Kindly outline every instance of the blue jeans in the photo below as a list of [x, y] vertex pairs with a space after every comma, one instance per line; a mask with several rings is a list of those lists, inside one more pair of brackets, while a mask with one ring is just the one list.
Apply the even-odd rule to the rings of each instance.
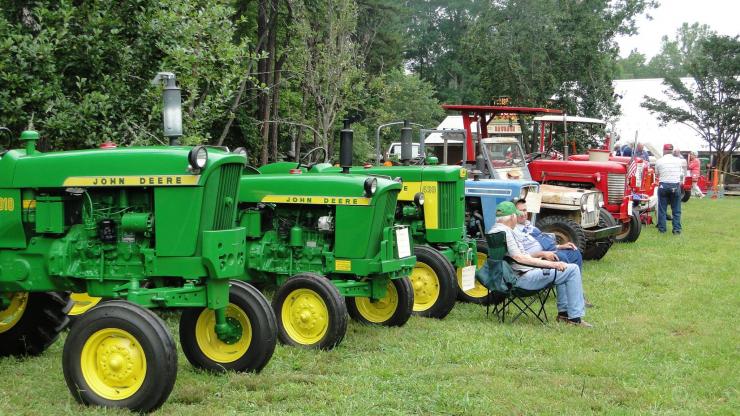
[[578, 266], [580, 272], [582, 273], [582, 263], [583, 265], [582, 253], [578, 250], [556, 250], [555, 252], [558, 257], [560, 261], [571, 264], [574, 264]]
[[658, 196], [659, 201], [658, 206], [658, 222], [657, 227], [660, 232], [666, 232], [666, 222], [667, 208], [670, 203], [672, 214], [672, 229], [675, 234], [681, 232], [681, 199], [680, 184], [659, 183]]
[[585, 316], [585, 309], [583, 291], [580, 271], [577, 265], [573, 264], [568, 264], [566, 269], [562, 272], [551, 269], [544, 269], [536, 268], [525, 273], [517, 279], [516, 287], [527, 290], [539, 290], [554, 282], [557, 290], [557, 308], [559, 312], [567, 312], [568, 318], [573, 319]]

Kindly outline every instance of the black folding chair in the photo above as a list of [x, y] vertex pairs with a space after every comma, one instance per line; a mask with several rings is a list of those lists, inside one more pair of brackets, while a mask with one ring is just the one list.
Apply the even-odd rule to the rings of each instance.
[[487, 265], [476, 273], [476, 277], [489, 291], [486, 311], [487, 317], [490, 312], [490, 305], [493, 305], [493, 313], [503, 324], [513, 305], [515, 314], [510, 322], [514, 322], [522, 316], [533, 316], [544, 324], [548, 321], [545, 305], [554, 288], [554, 282], [557, 270], [552, 269], [553, 275], [552, 282], [547, 286], [539, 290], [526, 290], [514, 286], [518, 277], [517, 273], [511, 268], [510, 262], [515, 261], [507, 256], [506, 236], [504, 232], [486, 233], [486, 240], [488, 244], [488, 257], [486, 261]]

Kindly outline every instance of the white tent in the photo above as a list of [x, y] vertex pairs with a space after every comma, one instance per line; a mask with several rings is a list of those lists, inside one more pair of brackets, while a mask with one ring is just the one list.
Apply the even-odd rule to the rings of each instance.
[[[640, 105], [644, 100], [645, 95], [665, 101], [674, 106], [680, 106], [684, 103], [672, 101], [664, 92], [667, 88], [663, 83], [663, 79], [635, 79], [633, 80], [614, 80], [613, 84], [622, 113], [616, 121], [610, 125], [617, 138], [619, 144], [634, 143], [636, 131], [640, 142], [649, 144], [656, 149], [662, 150], [664, 143], [670, 143], [681, 150], [709, 151], [708, 146], [701, 136], [691, 128], [685, 125], [677, 123], [669, 123], [665, 126], [661, 126], [656, 116]], [[688, 87], [692, 89], [695, 85], [693, 78], [682, 78], [681, 81]]]
[[[437, 130], [458, 129], [463, 129], [464, 127], [463, 120], [461, 115], [449, 115], [436, 127]], [[444, 143], [441, 133], [432, 133], [425, 137], [425, 144], [431, 145]], [[460, 133], [456, 134], [450, 134], [448, 138], [448, 143], [462, 143], [464, 138]], [[477, 123], [473, 123], [472, 126], [473, 132], [477, 132]]]

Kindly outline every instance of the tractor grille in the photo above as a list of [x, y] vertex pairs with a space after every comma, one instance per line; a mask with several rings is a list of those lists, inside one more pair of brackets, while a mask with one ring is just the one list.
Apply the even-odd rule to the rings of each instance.
[[384, 221], [383, 226], [393, 226], [396, 209], [397, 199], [400, 191], [396, 191], [392, 191], [387, 193], [386, 204], [384, 213], [388, 213], [392, 215], [386, 215]]
[[439, 182], [439, 191], [438, 195], [439, 201], [439, 228], [444, 229], [456, 228], [462, 226], [462, 221], [457, 221], [458, 217], [457, 209], [460, 201], [456, 194], [456, 182]]
[[234, 224], [234, 216], [237, 203], [237, 193], [242, 167], [240, 164], [226, 164], [221, 167], [220, 178], [217, 195], [213, 228], [215, 230], [221, 230], [233, 228]]
[[607, 201], [610, 204], [621, 204], [623, 198], [625, 193], [625, 175], [619, 174], [613, 174], [609, 173], [608, 176], [608, 193], [609, 193]]

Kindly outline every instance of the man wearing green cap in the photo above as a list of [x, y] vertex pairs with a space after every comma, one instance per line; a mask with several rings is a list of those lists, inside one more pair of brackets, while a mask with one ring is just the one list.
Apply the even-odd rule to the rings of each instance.
[[497, 204], [496, 215], [497, 222], [488, 233], [502, 232], [506, 234], [507, 253], [515, 262], [511, 266], [514, 271], [518, 273], [516, 287], [527, 290], [539, 290], [553, 283], [557, 289], [557, 296], [558, 320], [583, 327], [593, 326], [582, 319], [585, 314], [585, 309], [580, 270], [577, 265], [556, 261], [534, 258], [527, 253], [522, 244], [515, 236], [513, 231], [517, 223], [517, 216], [522, 214], [512, 202], [505, 201]]

